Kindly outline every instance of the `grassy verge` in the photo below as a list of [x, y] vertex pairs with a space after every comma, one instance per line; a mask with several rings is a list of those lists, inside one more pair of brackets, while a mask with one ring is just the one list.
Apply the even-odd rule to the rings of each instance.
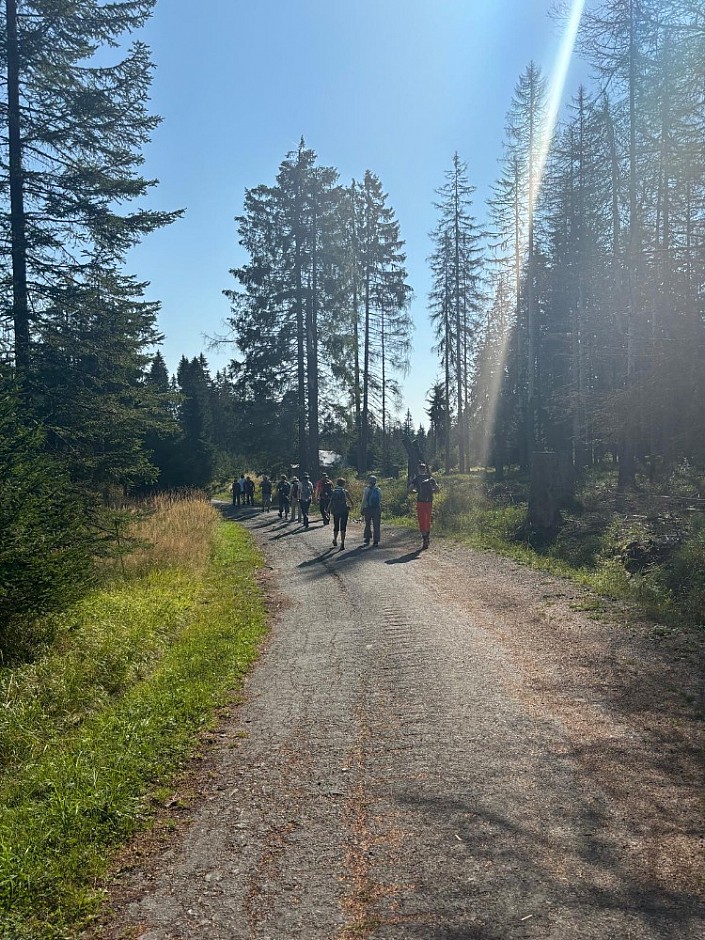
[[265, 607], [253, 574], [261, 560], [249, 537], [237, 527], [221, 524], [213, 510], [201, 502], [198, 512], [211, 550], [196, 567], [185, 568], [170, 548], [158, 562], [137, 556], [126, 580], [115, 580], [66, 612], [55, 626], [55, 643], [37, 662], [1, 675], [3, 705], [0, 731], [0, 936], [5, 940], [51, 940], [73, 936], [100, 903], [95, 881], [105, 872], [110, 847], [118, 844], [147, 819], [150, 790], [168, 780], [194, 746], [194, 733], [211, 722], [216, 708], [227, 700], [252, 661], [265, 630]]

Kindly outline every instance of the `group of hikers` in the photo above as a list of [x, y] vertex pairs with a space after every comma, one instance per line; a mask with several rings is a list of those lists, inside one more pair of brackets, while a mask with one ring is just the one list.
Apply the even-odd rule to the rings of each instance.
[[[343, 477], [334, 482], [326, 472], [314, 485], [306, 471], [299, 480], [295, 474], [290, 480], [284, 473], [275, 484], [265, 473], [260, 484], [263, 512], [272, 512], [272, 502], [275, 492], [279, 518], [291, 523], [300, 522], [306, 530], [310, 523], [309, 513], [312, 502], [317, 501], [324, 527], [333, 522], [333, 546], [337, 546], [340, 538], [340, 551], [344, 550], [349, 515], [353, 507], [353, 500]], [[430, 474], [426, 464], [420, 462], [417, 475], [408, 483], [408, 491], [417, 493], [417, 517], [422, 539], [422, 549], [429, 548], [433, 497], [439, 490], [437, 482]], [[370, 474], [363, 492], [360, 510], [365, 523], [363, 538], [365, 545], [379, 546], [382, 508], [382, 494], [375, 475]], [[232, 483], [233, 506], [254, 506], [255, 483], [249, 475], [242, 475]]]

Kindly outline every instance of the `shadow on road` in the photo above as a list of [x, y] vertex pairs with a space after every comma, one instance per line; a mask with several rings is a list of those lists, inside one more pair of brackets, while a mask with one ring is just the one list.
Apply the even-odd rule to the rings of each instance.
[[[603, 929], [608, 929], [612, 912], [620, 918], [616, 923], [623, 927], [625, 915], [649, 937], [669, 938], [692, 937], [701, 923], [702, 909], [693, 893], [665, 884], [663, 878], [643, 879], [635, 876], [619, 847], [605, 828], [605, 819], [586, 806], [576, 829], [583, 837], [574, 841], [564, 839], [562, 862], [564, 877], [557, 881], [551, 865], [561, 833], [543, 834], [538, 818], [532, 824], [520, 818], [512, 818], [474, 800], [470, 801], [406, 791], [395, 796], [398, 805], [429, 819], [434, 829], [451, 832], [467, 854], [468, 865], [484, 865], [486, 893], [495, 899], [495, 924], [500, 925], [510, 911], [525, 906], [532, 890], [544, 892], [578, 924], [586, 912], [593, 917], [603, 915]], [[475, 925], [446, 926], [424, 931], [422, 940], [444, 940], [452, 938], [490, 938], [524, 936], [523, 932], [514, 933], [510, 919], [502, 933], [475, 933]], [[524, 873], [521, 882], [507, 883], [498, 859], [513, 858], [517, 869]], [[549, 930], [552, 918], [538, 910], [532, 918], [534, 929]], [[608, 936], [626, 936], [620, 932]]]
[[[308, 569], [311, 576], [317, 578], [326, 576], [331, 570], [353, 566], [361, 563], [382, 562], [389, 565], [410, 563], [420, 557], [421, 548], [408, 552], [411, 533], [404, 530], [384, 530], [381, 546], [376, 546], [361, 544], [362, 528], [358, 521], [352, 521], [348, 528], [348, 547], [342, 551], [330, 544], [322, 551], [307, 542], [308, 549], [316, 551], [316, 556], [300, 561], [298, 568]], [[236, 507], [225, 502], [213, 501], [226, 520], [237, 522], [246, 522], [251, 530], [268, 530], [268, 540], [274, 542], [307, 532], [314, 533], [325, 529], [332, 538], [332, 526], [324, 526], [321, 520], [312, 518], [307, 531], [300, 522], [296, 524], [280, 519], [276, 510], [265, 514], [260, 507]], [[404, 554], [394, 557], [388, 557], [396, 550], [406, 550]]]
[[394, 559], [386, 559], [385, 564], [389, 565], [400, 564], [404, 564], [418, 559], [423, 549], [419, 548], [414, 551]]

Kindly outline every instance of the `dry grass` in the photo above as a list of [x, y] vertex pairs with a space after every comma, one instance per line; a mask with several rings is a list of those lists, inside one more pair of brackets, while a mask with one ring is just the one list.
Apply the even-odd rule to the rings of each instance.
[[203, 494], [162, 494], [151, 498], [135, 510], [135, 518], [128, 528], [126, 543], [131, 547], [122, 555], [121, 568], [127, 577], [140, 577], [156, 569], [181, 568], [198, 575], [205, 571], [212, 556], [219, 516]]

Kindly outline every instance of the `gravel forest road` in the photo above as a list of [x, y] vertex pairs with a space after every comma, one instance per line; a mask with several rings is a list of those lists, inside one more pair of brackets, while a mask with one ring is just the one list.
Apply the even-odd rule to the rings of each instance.
[[[598, 940], [701, 940], [705, 935], [702, 778], [703, 722], [696, 720], [703, 673], [702, 635], [634, 625], [586, 609], [595, 605], [578, 587], [489, 555], [437, 540], [421, 554], [416, 533], [384, 527], [379, 549], [361, 545], [361, 528], [353, 525], [345, 552], [336, 551], [319, 519], [307, 532], [270, 514], [248, 511], [237, 514], [265, 551], [273, 623], [264, 653], [245, 685], [242, 703], [232, 706], [196, 772], [197, 796], [168, 838], [135, 840], [113, 885], [112, 913], [100, 936], [154, 940], [402, 940], [516, 940], [523, 938]], [[226, 518], [236, 513], [221, 503]]]

